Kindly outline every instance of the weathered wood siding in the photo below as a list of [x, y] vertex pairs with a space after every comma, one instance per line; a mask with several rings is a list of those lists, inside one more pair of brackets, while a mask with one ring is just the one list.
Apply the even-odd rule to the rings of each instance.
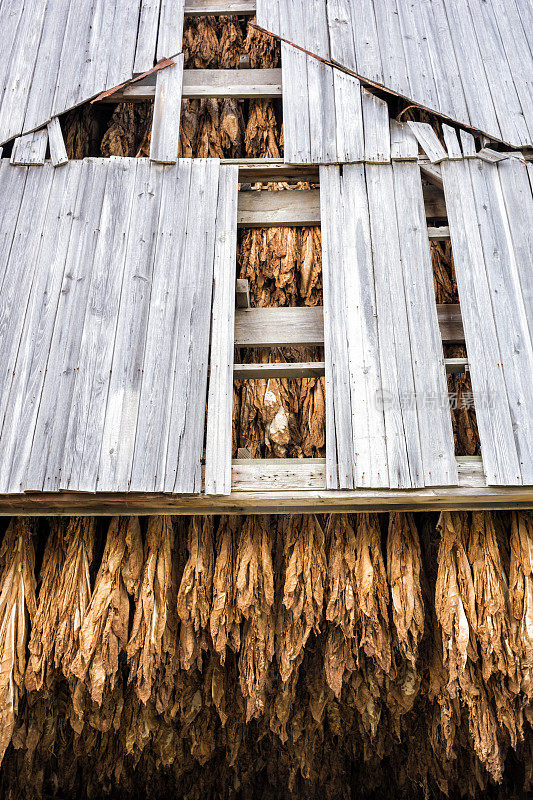
[[489, 485], [533, 485], [533, 241], [531, 232], [533, 217], [533, 168], [514, 156], [493, 165], [477, 158], [442, 162], [442, 169], [456, 274], [459, 293], [484, 465]]
[[533, 145], [533, 49], [531, 45], [531, 0], [374, 0], [257, 0], [257, 17], [259, 25], [314, 54], [337, 63], [426, 107], [516, 146]]
[[391, 165], [356, 165], [320, 168], [321, 183], [327, 419], [327, 488], [412, 488], [458, 484], [442, 345], [437, 316], [427, 228], [425, 220], [420, 171], [417, 163], [396, 161]]
[[134, 74], [152, 69], [156, 59], [174, 56], [181, 52], [185, 0], [35, 0], [5, 0], [0, 7], [0, 143], [47, 124], [52, 118], [131, 78]]
[[214, 271], [229, 275], [235, 269], [233, 248], [220, 245], [236, 239], [236, 215], [226, 215], [218, 191], [237, 193], [237, 173], [214, 160], [183, 160], [172, 166], [159, 166], [145, 160], [111, 158], [71, 162], [56, 171], [49, 163], [38, 169], [0, 164], [0, 189], [6, 200], [0, 212], [0, 345], [3, 355], [0, 382], [0, 493], [34, 490], [123, 491], [191, 493], [200, 492]]
[[283, 120], [284, 124], [284, 158], [287, 163], [316, 163], [320, 164], [368, 162], [379, 163], [390, 161], [390, 138], [388, 104], [363, 88], [357, 79], [330, 66], [286, 43], [282, 43]]

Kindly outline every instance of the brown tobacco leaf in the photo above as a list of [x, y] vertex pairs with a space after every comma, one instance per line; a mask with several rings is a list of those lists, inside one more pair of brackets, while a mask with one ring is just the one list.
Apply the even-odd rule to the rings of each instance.
[[51, 518], [50, 523], [50, 533], [47, 540], [40, 575], [40, 584], [37, 610], [33, 624], [28, 648], [29, 654], [25, 683], [28, 692], [41, 691], [54, 666], [54, 651], [59, 621], [59, 589], [66, 556], [66, 533], [68, 520], [64, 518]]
[[224, 20], [224, 24], [221, 27], [221, 33], [219, 43], [219, 67], [222, 69], [235, 69], [239, 67], [239, 58], [243, 51], [244, 46], [242, 30], [238, 24], [238, 19], [229, 17]]
[[219, 65], [219, 43], [217, 33], [216, 24], [213, 17], [205, 16], [207, 17], [201, 17], [197, 20], [188, 19], [184, 31], [184, 41], [183, 46], [185, 58], [185, 68], [217, 68]]
[[0, 547], [0, 763], [1, 763], [12, 736], [19, 707], [19, 702], [24, 689], [24, 677], [26, 669], [26, 650], [29, 634], [29, 629], [35, 619], [37, 608], [36, 602], [35, 559], [33, 539], [35, 528], [35, 522], [29, 518], [14, 518], [10, 523]]
[[517, 693], [519, 689], [519, 666], [511, 649], [512, 634], [509, 625], [510, 618], [507, 605], [508, 577], [504, 574], [493, 514], [489, 512], [473, 513], [468, 546], [468, 558], [472, 568], [476, 600], [477, 622], [476, 633], [481, 652], [483, 681], [488, 682], [492, 675], [508, 676]]
[[360, 646], [368, 657], [374, 659], [376, 663], [386, 674], [391, 671], [391, 640], [388, 615], [389, 589], [381, 548], [381, 534], [378, 515], [372, 514], [361, 514], [357, 516], [356, 537], [356, 546], [357, 560], [355, 569], [358, 605], [361, 616], [361, 631]]
[[457, 696], [459, 682], [467, 663], [468, 656], [475, 661], [478, 656], [472, 643], [477, 627], [475, 592], [472, 573], [466, 551], [468, 531], [468, 519], [466, 514], [457, 512], [442, 512], [437, 526], [441, 533], [441, 541], [438, 558], [438, 572], [435, 593], [435, 605], [436, 615], [442, 629], [443, 663], [448, 672], [448, 690], [452, 698]]
[[250, 100], [248, 119], [245, 130], [244, 141], [246, 158], [280, 158], [280, 142], [276, 117], [272, 101], [266, 100]]
[[387, 544], [387, 572], [392, 598], [392, 615], [401, 654], [415, 667], [418, 654], [418, 646], [424, 632], [424, 608], [421, 584], [421, 553], [417, 529], [412, 514], [390, 514]]
[[251, 68], [275, 68], [280, 66], [280, 45], [278, 41], [275, 37], [264, 34], [255, 28], [249, 26], [247, 30], [247, 35], [244, 44], [244, 49], [250, 56], [250, 64]]
[[244, 518], [239, 534], [236, 561], [235, 604], [239, 620], [243, 621], [239, 662], [239, 677], [242, 693], [246, 703], [246, 721], [259, 716], [264, 711], [266, 698], [267, 672], [274, 655], [274, 627], [273, 622], [274, 586], [272, 559], [272, 539], [269, 516], [250, 516]]
[[233, 652], [238, 652], [240, 647], [240, 627], [237, 621], [237, 613], [235, 605], [234, 583], [236, 575], [237, 535], [240, 518], [236, 517], [222, 517], [219, 523], [216, 538], [216, 557], [213, 580], [213, 592], [212, 609], [210, 619], [210, 630], [214, 648], [219, 655], [221, 664], [224, 665], [228, 646]]
[[358, 618], [356, 599], [356, 538], [354, 529], [348, 515], [330, 515], [327, 528], [328, 546], [327, 587], [326, 594], [326, 618], [329, 622], [325, 653], [325, 666], [327, 682], [337, 698], [340, 698], [344, 675], [356, 669], [351, 650], [356, 648], [356, 634], [355, 629]]
[[86, 685], [93, 702], [101, 706], [106, 688], [113, 690], [117, 678], [119, 653], [127, 647], [129, 624], [130, 598], [138, 592], [142, 567], [142, 541], [138, 517], [114, 517], [109, 527], [105, 549], [90, 604], [80, 630], [78, 651], [72, 666], [72, 674]]
[[173, 582], [172, 558], [174, 543], [174, 526], [171, 518], [166, 516], [149, 517], [146, 534], [143, 569], [127, 651], [127, 656], [129, 671], [129, 681], [133, 681], [136, 694], [140, 701], [146, 705], [152, 694], [153, 684], [169, 662], [170, 667], [177, 671], [177, 633], [178, 626], [176, 610], [177, 592], [176, 581]]
[[61, 670], [67, 678], [71, 676], [71, 665], [77, 651], [81, 626], [84, 622], [91, 598], [90, 569], [92, 563], [96, 529], [96, 522], [94, 518], [81, 517], [69, 519], [65, 536], [66, 554], [57, 594], [58, 612], [57, 632], [54, 651], [54, 659], [55, 667]]
[[285, 516], [282, 523], [284, 555], [283, 560], [283, 573], [284, 577], [282, 605], [278, 616], [276, 630], [276, 650], [282, 682], [287, 682], [295, 669], [299, 668], [307, 641], [311, 632], [318, 633], [323, 616], [324, 594], [324, 586], [326, 575], [326, 565], [324, 532], [315, 515]]
[[529, 512], [514, 512], [512, 516], [511, 531], [511, 553], [509, 583], [510, 604], [512, 611], [512, 623], [514, 630], [513, 640], [515, 654], [519, 661], [521, 673], [521, 690], [527, 696], [529, 704], [533, 704], [533, 515]]
[[201, 661], [202, 651], [208, 650], [208, 632], [213, 590], [214, 554], [212, 517], [192, 517], [188, 530], [188, 559], [182, 577], [177, 600], [177, 609], [181, 621], [180, 634], [180, 656], [182, 668], [188, 670], [197, 665], [201, 670]]

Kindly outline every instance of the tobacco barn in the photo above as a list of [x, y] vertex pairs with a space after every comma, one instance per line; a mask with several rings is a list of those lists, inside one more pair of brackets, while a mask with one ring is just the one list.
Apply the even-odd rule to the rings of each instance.
[[533, 795], [533, 6], [530, 0], [0, 0], [0, 800], [446, 800], [525, 800]]

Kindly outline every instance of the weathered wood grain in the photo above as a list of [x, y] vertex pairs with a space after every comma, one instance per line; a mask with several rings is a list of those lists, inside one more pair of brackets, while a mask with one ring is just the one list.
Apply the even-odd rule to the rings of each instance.
[[184, 58], [183, 53], [175, 59], [175, 65], [159, 71], [157, 75], [156, 92], [154, 106], [150, 150], [150, 160], [157, 162], [171, 164], [176, 163], [178, 155]]
[[64, 141], [60, 122], [58, 117], [54, 117], [47, 126], [50, 156], [53, 166], [57, 167], [67, 163], [68, 161], [68, 157]]
[[[515, 485], [523, 482], [507, 394], [506, 380], [493, 304], [495, 297], [491, 292], [485, 259], [484, 244], [487, 228], [480, 229], [484, 216], [478, 207], [468, 161], [447, 161], [442, 165], [455, 267], [464, 323], [477, 419], [486, 474], [488, 483], [496, 485]], [[472, 159], [472, 172], [477, 171], [483, 163]]]
[[95, 491], [97, 487], [100, 455], [119, 310], [135, 182], [136, 162], [128, 159], [112, 158], [107, 166], [107, 178], [99, 222], [99, 235], [90, 276], [87, 305], [78, 319], [82, 332], [79, 352], [74, 370], [76, 376], [71, 399], [61, 470], [60, 488], [81, 491]]
[[76, 198], [80, 185], [81, 162], [75, 162], [69, 170], [59, 170], [53, 176], [36, 270], [19, 348], [3, 426], [0, 435], [0, 486], [4, 492], [16, 492], [25, 490], [25, 478], [47, 367], [51, 341], [64, 275], [66, 253], [69, 243]]
[[14, 142], [10, 162], [14, 165], [24, 165], [28, 166], [35, 165], [43, 165], [45, 160], [48, 137], [47, 129], [45, 128], [17, 138]]
[[205, 493], [217, 495], [231, 493], [232, 412], [233, 404], [233, 373], [234, 351], [237, 225], [238, 168], [234, 167], [222, 167], [221, 173], [216, 220], [213, 296], [213, 311], [211, 325], [211, 341], [206, 448]]
[[420, 145], [432, 163], [435, 164], [439, 163], [447, 158], [447, 153], [438, 138], [435, 132], [429, 123], [417, 122], [409, 121], [407, 124], [417, 139]]
[[[360, 0], [356, 3], [343, 0], [314, 0], [312, 8], [298, 0], [258, 0], [258, 19], [260, 25], [309, 52], [328, 59], [429, 109], [516, 146], [532, 143], [533, 97], [528, 76], [533, 73], [533, 37], [529, 32], [533, 19], [529, 2], [496, 0], [381, 0]], [[324, 14], [328, 17], [329, 49], [322, 36], [317, 37], [321, 24], [325, 29]]]
[[128, 236], [123, 283], [120, 301], [115, 342], [103, 431], [97, 487], [99, 491], [129, 491], [135, 445], [144, 356], [151, 299], [151, 291], [155, 254], [157, 244], [162, 181], [164, 168], [145, 159], [139, 159], [137, 164], [134, 192], [135, 199]]
[[57, 491], [60, 485], [67, 426], [70, 412], [83, 330], [81, 322], [85, 316], [94, 257], [99, 237], [99, 223], [106, 183], [108, 162], [102, 159], [85, 159], [82, 165], [79, 190], [77, 194], [66, 255], [60, 295], [49, 352], [46, 372], [24, 484], [26, 489]]

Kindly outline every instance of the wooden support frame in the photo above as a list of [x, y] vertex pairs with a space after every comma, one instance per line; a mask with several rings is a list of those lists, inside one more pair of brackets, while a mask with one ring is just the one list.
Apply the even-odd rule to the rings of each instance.
[[261, 460], [242, 459], [232, 462], [232, 494], [221, 497], [191, 495], [139, 494], [135, 493], [95, 494], [69, 492], [13, 495], [0, 495], [0, 516], [71, 516], [94, 516], [158, 514], [167, 515], [337, 513], [411, 511], [529, 509], [533, 509], [533, 487], [486, 487], [481, 459], [465, 457], [457, 459], [460, 485], [452, 487], [411, 490], [355, 490], [325, 491], [325, 459]]
[[[237, 309], [235, 316], [235, 347], [260, 348], [292, 346], [324, 346], [324, 324], [322, 307], [282, 307], [280, 308], [267, 308]], [[437, 304], [439, 326], [444, 343], [464, 343], [464, 334], [459, 306], [455, 304]]]
[[[320, 189], [309, 189], [300, 191], [282, 190], [273, 192], [261, 190], [243, 191], [239, 192], [238, 217], [238, 227], [243, 228], [289, 226], [317, 226], [321, 224]], [[434, 186], [426, 186], [423, 191], [427, 218], [446, 218], [446, 211], [443, 193]], [[430, 240], [441, 241], [449, 238], [449, 228], [445, 226], [427, 228]]]
[[226, 16], [230, 15], [247, 16], [254, 16], [256, 13], [256, 0], [186, 0], [185, 7], [185, 16], [203, 16], [207, 15], [214, 16]]
[[[282, 78], [281, 69], [184, 69], [183, 74], [182, 98], [186, 99], [203, 98], [224, 98], [229, 97], [241, 99], [267, 99], [282, 98]], [[156, 90], [155, 75], [152, 74], [141, 80], [103, 98], [101, 102], [109, 103], [130, 102], [140, 102], [154, 98]]]

